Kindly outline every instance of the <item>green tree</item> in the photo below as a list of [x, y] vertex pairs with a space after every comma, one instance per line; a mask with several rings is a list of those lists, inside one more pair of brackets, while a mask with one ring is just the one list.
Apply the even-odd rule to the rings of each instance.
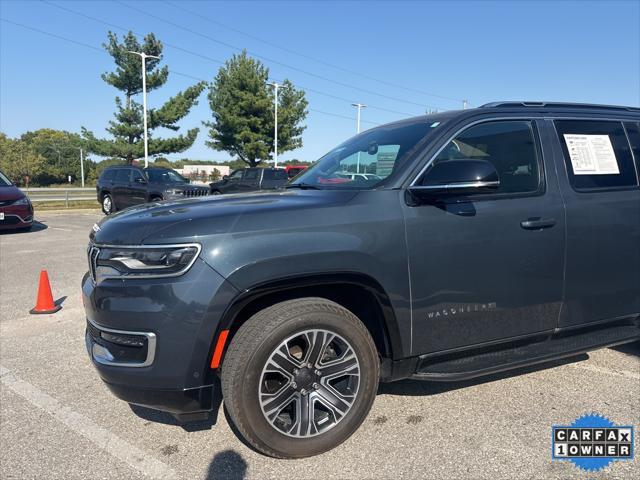
[[[132, 163], [134, 159], [144, 156], [143, 106], [132, 98], [142, 92], [142, 67], [140, 57], [127, 52], [134, 51], [162, 57], [163, 44], [151, 33], [146, 36], [141, 45], [132, 32], [127, 33], [120, 44], [116, 34], [109, 32], [108, 41], [104, 46], [116, 63], [116, 71], [102, 74], [102, 79], [124, 93], [124, 103], [120, 97], [116, 97], [116, 111], [106, 130], [112, 135], [114, 139], [99, 139], [91, 132], [83, 127], [83, 133], [88, 150], [98, 155], [123, 159], [128, 163]], [[154, 137], [153, 130], [163, 128], [175, 131], [179, 130], [177, 123], [187, 115], [206, 86], [206, 82], [200, 82], [173, 96], [158, 109], [148, 109], [148, 150], [150, 155], [154, 155], [181, 152], [192, 146], [198, 134], [199, 128], [189, 129], [185, 134], [169, 138]], [[168, 66], [159, 67], [160, 59], [147, 59], [145, 67], [147, 92], [157, 89], [166, 83], [168, 76]]]
[[[269, 76], [268, 68], [243, 52], [238, 55], [234, 55], [219, 71], [210, 88], [208, 98], [213, 117], [213, 121], [203, 123], [209, 128], [209, 141], [205, 142], [210, 148], [220, 151], [225, 151], [242, 161], [246, 165], [253, 167], [271, 158], [274, 147], [274, 93], [267, 83]], [[292, 150], [302, 146], [302, 133], [306, 127], [302, 123], [306, 117], [308, 104], [303, 91], [295, 89], [289, 80], [285, 80], [283, 84], [285, 88], [279, 89], [278, 108], [278, 153]]]
[[[45, 158], [37, 153], [35, 149], [22, 140], [9, 138], [5, 134], [0, 132], [0, 170], [14, 182], [19, 185], [24, 185], [31, 182], [31, 179], [38, 176], [44, 171], [45, 165]], [[29, 182], [26, 181], [29, 177]]]
[[[81, 178], [80, 149], [83, 145], [81, 137], [77, 134], [64, 131], [45, 128], [24, 133], [21, 137], [22, 141], [45, 160], [41, 172], [30, 175], [34, 182], [40, 185], [48, 185], [54, 183], [67, 183], [70, 175], [73, 181], [79, 183]], [[84, 171], [86, 179], [91, 178], [96, 164], [89, 159], [85, 151], [84, 160]]]

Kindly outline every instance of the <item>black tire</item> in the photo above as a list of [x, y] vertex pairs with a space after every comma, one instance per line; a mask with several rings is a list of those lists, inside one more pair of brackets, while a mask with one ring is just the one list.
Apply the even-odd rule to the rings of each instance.
[[157, 195], [155, 196], [150, 197], [150, 202], [158, 202], [163, 201], [163, 198]]
[[[350, 437], [366, 418], [375, 399], [379, 377], [379, 360], [376, 347], [365, 325], [352, 313], [338, 304], [323, 298], [304, 298], [279, 303], [257, 313], [242, 325], [232, 340], [223, 362], [222, 373], [222, 387], [224, 402], [232, 421], [244, 439], [260, 452], [276, 458], [301, 458], [319, 454], [334, 448]], [[329, 429], [313, 436], [292, 437], [279, 430], [268, 421], [260, 405], [259, 391], [265, 366], [275, 349], [288, 338], [300, 332], [321, 329], [340, 336], [346, 340], [357, 358], [359, 375], [357, 390], [349, 410]]]
[[213, 190], [212, 192], [211, 190], [211, 195], [221, 195], [221, 192], [217, 190]]
[[116, 211], [115, 206], [113, 202], [113, 199], [110, 194], [106, 193], [107, 194], [103, 194], [102, 198], [101, 205], [102, 210], [105, 215], [109, 215], [114, 212]]

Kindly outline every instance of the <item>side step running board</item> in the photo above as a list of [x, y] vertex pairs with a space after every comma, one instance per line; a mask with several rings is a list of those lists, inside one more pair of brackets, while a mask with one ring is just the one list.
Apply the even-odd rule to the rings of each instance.
[[419, 380], [442, 381], [458, 381], [550, 361], [583, 353], [596, 349], [640, 340], [640, 326], [618, 326], [554, 337], [547, 340], [530, 343], [511, 348], [496, 350], [462, 354], [458, 353], [454, 356], [428, 357], [421, 357], [416, 371], [411, 378]]

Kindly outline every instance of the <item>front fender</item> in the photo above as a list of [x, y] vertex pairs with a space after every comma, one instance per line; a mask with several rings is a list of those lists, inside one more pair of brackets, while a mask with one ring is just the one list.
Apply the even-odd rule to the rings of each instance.
[[[411, 332], [410, 294], [404, 224], [400, 206], [400, 191], [362, 191], [346, 205], [326, 205], [322, 208], [284, 212], [280, 216], [269, 215], [258, 217], [236, 219], [243, 229], [231, 229], [230, 233], [217, 236], [203, 249], [202, 258], [240, 292], [247, 292], [280, 282], [308, 277], [340, 278], [344, 274], [357, 275], [378, 285], [392, 308], [400, 338], [401, 351], [405, 355], [411, 354]], [[254, 228], [246, 228], [253, 223]]]

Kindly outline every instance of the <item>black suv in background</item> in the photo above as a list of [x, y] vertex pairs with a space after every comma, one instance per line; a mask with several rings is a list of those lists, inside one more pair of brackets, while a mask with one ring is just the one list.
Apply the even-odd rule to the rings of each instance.
[[252, 191], [269, 190], [274, 190], [283, 186], [290, 179], [285, 169], [263, 168], [247, 168], [233, 171], [230, 175], [224, 177], [221, 181], [215, 182], [210, 184], [211, 194], [216, 195], [227, 193], [239, 193]]
[[96, 185], [97, 199], [102, 206], [103, 212], [108, 215], [113, 212], [134, 205], [149, 202], [187, 197], [204, 196], [209, 194], [209, 188], [202, 186], [189, 185], [189, 180], [184, 178], [172, 169], [155, 167], [147, 168], [142, 168], [134, 166], [112, 166], [105, 169], [101, 174]]

